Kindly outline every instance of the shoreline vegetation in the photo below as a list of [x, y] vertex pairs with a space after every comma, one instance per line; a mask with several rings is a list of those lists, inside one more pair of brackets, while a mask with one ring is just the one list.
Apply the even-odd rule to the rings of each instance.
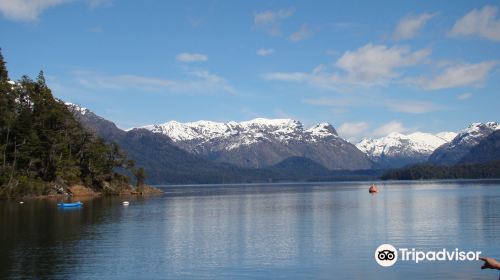
[[124, 189], [119, 192], [96, 191], [88, 187], [81, 185], [74, 185], [67, 188], [67, 193], [52, 193], [40, 195], [30, 195], [10, 197], [4, 197], [0, 198], [1, 199], [21, 199], [25, 200], [38, 199], [48, 199], [63, 200], [68, 199], [77, 200], [85, 200], [94, 198], [99, 197], [104, 195], [109, 196], [115, 196], [126, 197], [133, 196], [140, 197], [138, 196], [145, 197], [152, 196], [161, 194], [162, 191], [152, 186], [145, 185], [141, 188], [135, 188], [131, 187], [127, 189]]
[[485, 163], [465, 164], [461, 164], [450, 166], [442, 166], [427, 164], [422, 164], [414, 165], [400, 169], [390, 170], [386, 172], [381, 176], [380, 180], [426, 180], [449, 179], [496, 179], [500, 178], [500, 161], [490, 161]]
[[136, 167], [134, 161], [129, 159], [116, 143], [107, 143], [83, 127], [75, 118], [62, 101], [55, 99], [45, 81], [42, 70], [35, 81], [25, 75], [18, 82], [12, 82], [9, 78], [6, 66], [0, 49], [0, 198], [52, 196], [70, 197], [73, 192], [79, 193], [110, 194], [108, 195], [156, 193], [160, 191], [145, 184], [146, 172], [142, 167]]

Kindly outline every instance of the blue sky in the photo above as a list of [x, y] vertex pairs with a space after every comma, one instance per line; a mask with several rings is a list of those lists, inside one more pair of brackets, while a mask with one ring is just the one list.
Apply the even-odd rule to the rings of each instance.
[[500, 121], [500, 3], [493, 1], [404, 1], [313, 1], [208, 1], [0, 0], [0, 43], [12, 79], [18, 79], [24, 74], [35, 77], [39, 70], [43, 70], [56, 97], [87, 107], [124, 128], [174, 120], [183, 121], [209, 120], [220, 121], [242, 121], [258, 117], [298, 119], [307, 125], [325, 121], [334, 125], [343, 137], [355, 140], [367, 136], [379, 136], [392, 132], [460, 130], [472, 122]]

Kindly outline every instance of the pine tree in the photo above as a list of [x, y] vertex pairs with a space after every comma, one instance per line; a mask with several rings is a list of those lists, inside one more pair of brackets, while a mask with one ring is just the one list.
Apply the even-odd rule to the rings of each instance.
[[11, 127], [13, 122], [14, 116], [13, 106], [14, 100], [13, 94], [9, 94], [11, 90], [11, 86], [8, 82], [8, 73], [6, 68], [4, 59], [0, 48], [0, 185], [6, 180], [6, 176], [8, 168], [8, 156], [9, 146], [12, 139]]
[[136, 183], [137, 187], [143, 187], [145, 183], [145, 179], [146, 177], [144, 168], [141, 167], [141, 168], [136, 169], [134, 173], [136, 179]]
[[5, 64], [4, 58], [2, 54], [2, 50], [0, 47], [0, 82], [6, 82], [9, 80], [8, 76], [8, 72], [6, 66], [6, 62]]

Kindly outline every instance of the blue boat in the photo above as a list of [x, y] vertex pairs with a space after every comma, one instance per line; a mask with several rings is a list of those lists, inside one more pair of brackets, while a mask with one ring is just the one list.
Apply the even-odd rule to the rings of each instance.
[[81, 207], [83, 205], [79, 200], [78, 202], [68, 203], [64, 203], [62, 202], [57, 204], [59, 208], [60, 207], [62, 208], [71, 207]]

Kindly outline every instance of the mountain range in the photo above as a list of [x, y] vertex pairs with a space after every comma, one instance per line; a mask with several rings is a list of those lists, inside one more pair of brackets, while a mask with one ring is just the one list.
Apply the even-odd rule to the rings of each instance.
[[283, 181], [320, 181], [366, 179], [376, 178], [382, 172], [371, 170], [361, 170], [347, 171], [343, 170], [333, 171], [309, 159], [302, 157], [290, 157], [274, 165], [263, 168], [246, 168], [223, 162], [217, 162], [186, 151], [175, 145], [172, 139], [165, 134], [153, 132], [147, 129], [137, 128], [126, 130], [119, 129], [114, 123], [99, 116], [87, 109], [71, 103], [65, 103], [68, 108], [82, 125], [108, 142], [116, 142], [125, 152], [129, 158], [134, 160], [137, 166], [146, 168], [147, 182], [153, 184], [188, 184], [231, 183]]
[[108, 142], [117, 142], [126, 153], [128, 157], [134, 160], [137, 166], [144, 167], [147, 173], [147, 181], [154, 184], [171, 183], [187, 184], [194, 183], [223, 183], [253, 181], [258, 175], [251, 172], [246, 172], [228, 164], [220, 163], [216, 163], [189, 153], [177, 147], [168, 136], [151, 132], [145, 129], [134, 129], [126, 131], [119, 129], [114, 123], [99, 116], [87, 109], [71, 103], [66, 103], [66, 105], [82, 125], [96, 134]]
[[442, 165], [467, 162], [481, 162], [500, 158], [497, 151], [500, 125], [494, 122], [473, 124], [459, 133], [443, 132], [435, 134], [419, 132], [408, 134], [392, 133], [384, 137], [373, 139], [365, 139], [354, 145], [339, 136], [334, 127], [328, 123], [321, 123], [305, 129], [301, 122], [289, 119], [266, 119], [260, 118], [243, 122], [219, 122], [203, 121], [184, 123], [173, 121], [157, 125], [151, 125], [125, 130], [120, 129], [113, 123], [78, 105], [67, 103], [68, 107], [82, 124], [108, 142], [117, 142], [136, 164], [147, 169], [150, 183], [216, 183], [323, 180], [374, 178], [381, 174], [380, 170], [427, 162]]
[[180, 148], [186, 151], [217, 162], [224, 162], [246, 168], [262, 168], [271, 166], [291, 157], [302, 157], [310, 159], [331, 170], [348, 170], [371, 169], [373, 165], [369, 158], [352, 144], [337, 135], [336, 130], [328, 123], [321, 123], [305, 129], [299, 121], [288, 119], [267, 119], [260, 118], [239, 123], [235, 122], [223, 123], [207, 121], [184, 123], [173, 121], [158, 125], [151, 125], [140, 127], [153, 132], [166, 135]]

